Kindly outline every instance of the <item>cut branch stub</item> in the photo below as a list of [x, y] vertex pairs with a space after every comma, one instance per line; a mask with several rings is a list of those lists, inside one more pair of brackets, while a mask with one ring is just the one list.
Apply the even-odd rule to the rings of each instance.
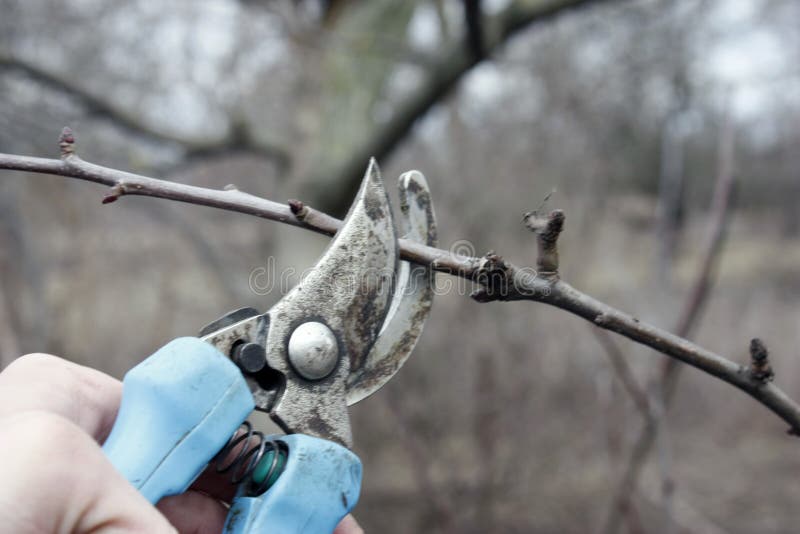
[[526, 227], [535, 233], [537, 237], [538, 251], [537, 267], [542, 275], [553, 274], [557, 274], [559, 266], [559, 258], [557, 244], [558, 238], [563, 229], [565, 218], [563, 210], [556, 209], [545, 215], [541, 215], [538, 211], [528, 212], [523, 217], [523, 221]]

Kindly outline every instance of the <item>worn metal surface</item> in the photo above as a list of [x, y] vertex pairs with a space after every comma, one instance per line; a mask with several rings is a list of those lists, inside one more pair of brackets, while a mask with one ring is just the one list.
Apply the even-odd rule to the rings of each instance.
[[[398, 264], [397, 237], [390, 206], [377, 165], [373, 159], [369, 166], [360, 190], [342, 226], [321, 258], [307, 276], [264, 315], [249, 318], [209, 334], [204, 338], [226, 354], [231, 354], [234, 347], [243, 342], [259, 343], [265, 347], [268, 369], [247, 377], [254, 394], [257, 409], [265, 411], [286, 431], [303, 433], [332, 440], [351, 448], [352, 439], [346, 402], [346, 383], [351, 371], [357, 372], [367, 363], [367, 355], [377, 337], [388, 311]], [[289, 338], [299, 325], [313, 321], [327, 326], [336, 339], [338, 359], [332, 371], [321, 380], [308, 380], [293, 366], [288, 355]]]
[[245, 307], [227, 313], [223, 316], [205, 326], [199, 331], [198, 336], [202, 338], [207, 336], [224, 328], [235, 324], [247, 319], [260, 315], [259, 311], [253, 308]]
[[[269, 311], [271, 326], [266, 347], [269, 367], [279, 371], [287, 378], [284, 392], [271, 412], [272, 417], [284, 428], [334, 440], [350, 448], [352, 439], [345, 400], [346, 382], [351, 371], [360, 369], [377, 337], [388, 310], [398, 261], [397, 238], [391, 210], [377, 164], [372, 160], [370, 164], [358, 195], [342, 227], [312, 271]], [[287, 350], [290, 335], [298, 325], [310, 321], [326, 324], [338, 339], [340, 355], [336, 369], [327, 377], [318, 381], [308, 381], [299, 376], [288, 361]]]
[[[347, 383], [347, 404], [352, 405], [372, 394], [389, 381], [409, 357], [421, 333], [432, 304], [433, 296], [434, 273], [426, 267], [401, 261], [395, 287], [395, 295], [379, 336], [362, 365], [351, 370]], [[425, 178], [419, 171], [410, 171], [401, 175], [398, 185], [401, 209], [400, 228], [406, 239], [432, 246], [437, 244], [437, 228], [429, 189]]]
[[[352, 442], [347, 406], [365, 398], [385, 384], [407, 360], [420, 335], [433, 299], [433, 274], [428, 268], [398, 261], [397, 237], [391, 210], [377, 165], [371, 161], [358, 195], [342, 227], [309, 274], [265, 314], [253, 316], [253, 311], [234, 312], [214, 324], [220, 329], [206, 328], [204, 339], [226, 354], [236, 357], [250, 342], [264, 347], [267, 366], [262, 370], [239, 363], [255, 397], [257, 409], [265, 411], [287, 432], [308, 434], [332, 440], [350, 447]], [[401, 175], [399, 186], [402, 215], [400, 223], [406, 239], [435, 246], [437, 238], [436, 224], [428, 186], [422, 173], [412, 171]], [[309, 327], [323, 327], [326, 332], [326, 349], [319, 351], [320, 362], [307, 360], [304, 353], [317, 348], [294, 338]], [[316, 370], [316, 363], [325, 364]]]

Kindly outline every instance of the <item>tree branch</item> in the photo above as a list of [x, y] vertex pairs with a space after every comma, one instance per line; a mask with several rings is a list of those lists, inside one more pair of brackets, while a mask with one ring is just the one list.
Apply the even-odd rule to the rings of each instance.
[[386, 410], [391, 416], [397, 428], [397, 438], [402, 441], [404, 450], [408, 452], [410, 463], [414, 472], [414, 478], [420, 493], [428, 503], [434, 513], [434, 522], [444, 534], [454, 532], [454, 521], [455, 517], [446, 491], [441, 488], [437, 488], [436, 481], [432, 475], [434, 462], [430, 449], [420, 433], [415, 431], [413, 426], [399, 406], [389, 400], [384, 395], [382, 399]]
[[384, 160], [410, 131], [416, 121], [422, 117], [454, 88], [466, 73], [501, 47], [516, 33], [532, 24], [547, 21], [567, 11], [590, 5], [604, 0], [559, 0], [533, 1], [517, 0], [495, 16], [486, 18], [483, 25], [482, 44], [484, 54], [476, 55], [467, 50], [462, 39], [454, 39], [437, 60], [432, 62], [425, 80], [420, 87], [394, 106], [393, 114], [389, 120], [376, 126], [370, 134], [363, 137], [363, 142], [349, 150], [349, 157], [322, 176], [308, 177], [303, 181], [313, 187], [320, 183], [336, 184], [336, 189], [327, 193], [322, 208], [330, 211], [345, 208], [358, 189], [363, 172], [363, 164], [371, 157]]
[[[584, 294], [555, 276], [540, 277], [531, 267], [517, 267], [494, 253], [478, 258], [458, 255], [400, 238], [399, 243], [401, 259], [428, 266], [437, 271], [460, 276], [482, 286], [482, 291], [476, 292], [475, 299], [483, 301], [503, 301], [530, 300], [545, 303], [565, 310], [608, 330], [613, 331], [708, 373], [749, 394], [776, 414], [796, 432], [800, 432], [800, 406], [771, 382], [767, 383], [754, 379], [747, 366], [736, 363], [680, 337], [653, 326]], [[297, 202], [282, 204], [248, 194], [231, 187], [221, 191], [156, 179], [99, 166], [82, 160], [74, 153], [71, 132], [66, 128], [61, 140], [62, 159], [57, 160], [4, 154], [0, 154], [0, 168], [57, 175], [99, 183], [111, 188], [103, 201], [112, 202], [125, 195], [141, 195], [203, 205], [256, 216], [332, 236], [343, 224], [340, 220]]]
[[151, 141], [175, 143], [183, 148], [187, 159], [206, 158], [236, 152], [248, 152], [258, 154], [274, 161], [283, 169], [288, 167], [290, 159], [286, 151], [274, 146], [267, 146], [256, 141], [251, 134], [247, 125], [239, 121], [234, 121], [228, 133], [223, 137], [215, 139], [190, 139], [170, 134], [150, 125], [138, 115], [108, 101], [86, 88], [66, 77], [50, 71], [20, 58], [0, 55], [0, 72], [5, 69], [19, 72], [38, 83], [69, 95], [78, 100], [85, 108], [89, 115], [99, 116], [110, 120], [122, 130]]
[[483, 39], [483, 33], [482, 20], [483, 16], [480, 0], [464, 0], [463, 4], [464, 8], [464, 16], [466, 31], [466, 45], [469, 53], [479, 60], [485, 56], [485, 49]]

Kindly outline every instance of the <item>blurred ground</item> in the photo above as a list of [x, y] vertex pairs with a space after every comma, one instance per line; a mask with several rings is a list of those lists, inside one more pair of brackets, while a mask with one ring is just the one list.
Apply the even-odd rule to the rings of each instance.
[[[563, 208], [568, 220], [560, 241], [562, 277], [578, 289], [661, 327], [674, 326], [698, 265], [715, 175], [721, 126], [728, 115], [735, 125], [736, 201], [712, 291], [693, 339], [730, 359], [746, 363], [749, 339], [758, 336], [768, 344], [780, 387], [800, 399], [800, 215], [798, 57], [800, 9], [792, 2], [602, 2], [524, 31], [443, 97], [380, 162], [388, 184], [411, 167], [423, 171], [431, 186], [439, 221], [440, 246], [480, 255], [491, 249], [519, 264], [536, 264], [535, 240], [519, 221], [555, 187], [549, 206]], [[442, 3], [453, 41], [461, 30], [459, 2], [411, 2], [402, 10], [390, 2], [344, 3], [337, 17], [309, 7], [253, 2], [178, 2], [168, 8], [145, 2], [82, 2], [66, 13], [54, 3], [0, 0], [0, 58], [38, 66], [65, 83], [44, 81], [24, 68], [0, 61], [0, 151], [53, 157], [62, 125], [76, 128], [79, 154], [90, 161], [212, 188], [234, 183], [242, 190], [278, 201], [296, 197], [343, 212], [348, 202], [338, 198], [340, 169], [427, 78], [425, 67], [399, 56], [433, 54], [449, 42], [433, 15]], [[641, 422], [585, 320], [533, 303], [476, 304], [457, 286], [437, 299], [421, 341], [408, 363], [384, 389], [352, 409], [356, 449], [365, 464], [364, 490], [356, 514], [368, 532], [591, 532], [599, 530]], [[130, 196], [103, 207], [103, 188], [60, 178], [0, 171], [0, 353], [6, 362], [22, 352], [48, 351], [118, 376], [172, 337], [192, 333], [227, 310], [248, 305], [266, 309], [281, 293], [254, 294], [248, 278], [259, 267], [302, 270], [314, 262], [327, 240], [293, 228], [203, 207]], [[648, 463], [626, 529], [630, 532], [790, 533], [800, 520], [797, 440], [786, 435], [783, 423], [744, 394], [695, 370], [687, 369], [667, 419], [670, 471], [676, 485], [674, 527], [668, 531], [661, 506], [659, 454]], [[643, 386], [655, 376], [663, 357], [623, 340], [618, 341]], [[192, 152], [195, 138], [234, 131], [247, 123], [249, 142]], [[110, 102], [152, 133], [120, 126], [120, 112], [104, 113], [81, 98], [81, 91]], [[514, 2], [485, 2], [487, 18]], [[290, 163], [267, 150], [278, 146]], [[665, 227], [678, 236], [665, 244]]]

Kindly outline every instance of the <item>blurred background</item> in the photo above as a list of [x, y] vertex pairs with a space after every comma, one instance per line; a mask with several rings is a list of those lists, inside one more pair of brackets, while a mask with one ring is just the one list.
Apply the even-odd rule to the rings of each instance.
[[[584, 291], [656, 325], [674, 329], [698, 276], [714, 211], [710, 208], [715, 184], [736, 178], [724, 236], [691, 337], [717, 353], [746, 364], [749, 339], [758, 336], [769, 346], [779, 386], [800, 399], [800, 7], [796, 0], [408, 0], [188, 1], [0, 0], [0, 152], [56, 157], [58, 133], [65, 124], [76, 130], [78, 154], [95, 163], [215, 189], [228, 185], [278, 201], [295, 198], [339, 216], [345, 213], [370, 156], [377, 156], [389, 185], [406, 169], [420, 169], [429, 179], [438, 216], [440, 247], [480, 255], [492, 249], [521, 265], [536, 265], [536, 240], [519, 221], [554, 189], [547, 206], [565, 209], [567, 220], [560, 242], [562, 278]], [[368, 532], [556, 532], [789, 533], [800, 522], [800, 453], [784, 424], [742, 393], [691, 368], [684, 372], [641, 471], [622, 507], [612, 505], [645, 421], [611, 361], [615, 349], [656, 415], [663, 411], [655, 394], [665, 357], [619, 338], [613, 348], [590, 324], [559, 310], [531, 302], [477, 304], [461, 288], [439, 296], [414, 355], [387, 387], [352, 409], [356, 451], [365, 463], [364, 487], [356, 515]], [[209, 208], [133, 196], [103, 207], [103, 187], [56, 177], [0, 171], [0, 356], [3, 366], [26, 351], [51, 352], [118, 376], [173, 337], [190, 334], [230, 309], [248, 305], [264, 309], [281, 296], [279, 286], [264, 296], [251, 289], [251, 274], [260, 268], [303, 271], [319, 256], [328, 240], [288, 226]]]

